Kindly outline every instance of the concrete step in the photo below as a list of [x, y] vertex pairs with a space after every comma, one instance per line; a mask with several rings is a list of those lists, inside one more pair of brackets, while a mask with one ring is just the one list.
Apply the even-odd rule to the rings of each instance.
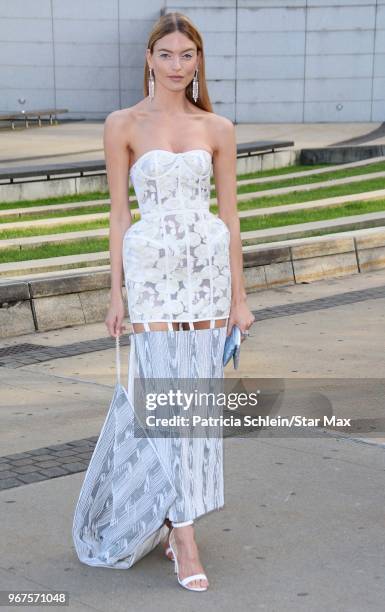
[[[16, 277], [17, 281], [22, 281], [44, 279], [71, 276], [75, 274], [90, 274], [94, 272], [108, 272], [110, 269], [109, 256], [108, 252], [103, 252], [103, 256], [107, 258], [108, 256], [108, 264], [95, 265], [91, 265], [84, 267], [73, 267], [57, 269], [52, 269], [49, 271], [37, 272], [36, 270], [40, 269], [44, 266], [35, 267], [29, 271], [23, 272], [23, 267], [15, 268], [17, 275]], [[9, 284], [9, 276], [0, 276], [0, 286], [2, 285]], [[31, 261], [27, 262], [16, 262], [24, 264], [24, 268], [27, 268], [26, 264], [30, 264], [34, 262]], [[47, 260], [35, 260], [39, 262], [47, 262]], [[80, 261], [76, 263], [79, 265]]]
[[303, 238], [310, 235], [315, 231], [328, 231], [333, 233], [339, 230], [350, 230], [385, 226], [385, 210], [380, 212], [368, 213], [361, 215], [354, 215], [342, 218], [305, 223], [296, 224], [261, 230], [246, 231], [241, 233], [242, 241], [245, 245], [265, 243], [274, 240], [283, 240], [289, 238]]
[[[25, 229], [51, 227], [53, 232], [57, 228], [75, 223], [81, 224], [98, 220], [108, 220], [110, 213], [108, 212], [101, 212], [99, 213], [83, 214], [79, 215], [59, 217], [25, 221], [19, 221], [0, 224], [0, 233], [9, 230]], [[139, 212], [138, 210], [133, 216], [137, 216]]]
[[20, 249], [51, 244], [61, 244], [65, 242], [86, 240], [92, 238], [101, 238], [108, 237], [109, 233], [109, 228], [107, 228], [88, 230], [76, 231], [38, 236], [26, 237], [22, 238], [4, 239], [0, 241], [0, 250], [12, 247], [20, 247]]
[[337, 239], [369, 237], [385, 234], [385, 227], [378, 227], [358, 229], [347, 231], [335, 232], [317, 236], [312, 236], [297, 238], [292, 238], [250, 245], [243, 245], [242, 249], [243, 253], [258, 252], [262, 252], [269, 248], [279, 248], [310, 245], [317, 242]]
[[110, 199], [104, 199], [100, 200], [91, 200], [82, 202], [49, 204], [26, 207], [8, 209], [3, 211], [0, 206], [1, 215], [2, 219], [9, 219], [15, 217], [15, 222], [18, 217], [44, 213], [60, 212], [68, 210], [85, 210], [90, 207], [106, 205], [110, 205]]
[[248, 179], [242, 179], [236, 182], [240, 187], [241, 185], [265, 183], [271, 182], [272, 183], [283, 180], [292, 179], [320, 175], [327, 173], [358, 167], [363, 167], [368, 166], [368, 175], [371, 174], [370, 165], [385, 161], [385, 156], [378, 156], [378, 157], [347, 163], [327, 166], [329, 167], [289, 173], [284, 173], [272, 176]]
[[335, 186], [345, 185], [360, 182], [366, 180], [372, 180], [381, 178], [385, 178], [385, 171], [375, 172], [369, 175], [362, 175], [331, 180], [313, 183], [277, 188], [262, 191], [250, 192], [242, 194], [237, 194], [238, 201], [243, 201], [286, 194], [294, 192], [301, 192], [329, 188]]

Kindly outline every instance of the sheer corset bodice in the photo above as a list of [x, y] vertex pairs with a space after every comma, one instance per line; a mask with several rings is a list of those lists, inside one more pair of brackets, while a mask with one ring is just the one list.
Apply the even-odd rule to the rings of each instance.
[[131, 168], [130, 175], [135, 191], [141, 215], [140, 220], [129, 227], [123, 239], [123, 262], [130, 317], [131, 322], [160, 321], [195, 321], [228, 317], [231, 295], [231, 280], [229, 260], [229, 241], [230, 235], [227, 225], [209, 210], [210, 196], [211, 154], [202, 148], [180, 153], [175, 153], [160, 149], [154, 149], [141, 156]]
[[209, 211], [211, 162], [211, 154], [206, 150], [197, 149], [181, 153], [175, 153], [160, 149], [154, 149], [144, 154], [135, 162], [130, 171], [131, 180], [137, 197], [141, 218], [148, 214], [152, 215], [166, 212], [170, 210], [196, 209]]

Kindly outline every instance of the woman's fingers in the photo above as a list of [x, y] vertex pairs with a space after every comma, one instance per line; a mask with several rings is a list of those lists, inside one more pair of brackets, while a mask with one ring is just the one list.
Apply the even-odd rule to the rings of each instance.
[[114, 319], [106, 318], [105, 322], [108, 332], [111, 336], [115, 338], [119, 335], [121, 335], [123, 331], [125, 328], [125, 326], [122, 326], [122, 319], [120, 319], [117, 315]]

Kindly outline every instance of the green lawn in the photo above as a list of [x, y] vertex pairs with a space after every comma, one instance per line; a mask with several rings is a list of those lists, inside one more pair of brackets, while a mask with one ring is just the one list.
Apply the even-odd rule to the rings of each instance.
[[[331, 206], [320, 209], [301, 210], [297, 211], [240, 219], [241, 230], [246, 231], [250, 229], [260, 229], [268, 227], [275, 227], [292, 223], [303, 223], [315, 220], [328, 219], [342, 217], [355, 214], [361, 214], [385, 210], [385, 199], [366, 201], [364, 200], [337, 206]], [[82, 231], [105, 228], [109, 226], [109, 219], [98, 219], [92, 221], [80, 223], [71, 223], [60, 226], [45, 226], [33, 228], [19, 229], [4, 229], [0, 231], [0, 240], [15, 238], [50, 235], [54, 233], [66, 233], [76, 231]], [[239, 203], [238, 210], [248, 210], [258, 208], [257, 206], [250, 206], [248, 201], [247, 203]], [[211, 210], [217, 214], [217, 206], [212, 206]], [[134, 223], [139, 219], [134, 218]]]
[[247, 219], [241, 219], [241, 231], [247, 231], [271, 228], [309, 222], [345, 218], [351, 216], [368, 213], [385, 211], [385, 199], [382, 200], [362, 201], [351, 203], [336, 207], [328, 207], [324, 209], [314, 209], [306, 211], [297, 211], [282, 213], [275, 215], [263, 215], [260, 217], [254, 217]]
[[[336, 179], [346, 178], [368, 174], [374, 172], [385, 171], [385, 162], [375, 164], [371, 165], [370, 172], [365, 168], [359, 167], [339, 171], [304, 177], [294, 178], [266, 183], [260, 183], [256, 185], [251, 184], [238, 187], [237, 192], [240, 193], [245, 193], [255, 191], [263, 191], [271, 189], [316, 183], [319, 182], [330, 181]], [[370, 179], [361, 182], [377, 182], [379, 186], [378, 189], [385, 189], [385, 178], [380, 178], [376, 179]]]
[[60, 256], [73, 255], [98, 252], [103, 251], [108, 251], [109, 247], [109, 241], [107, 237], [100, 239], [89, 239], [81, 241], [72, 241], [68, 243], [64, 243], [60, 245], [60, 252], [58, 252], [58, 245], [48, 245], [29, 248], [21, 250], [16, 248], [0, 250], [0, 263], [4, 263], [20, 261], [25, 261], [44, 258], [52, 258]]
[[65, 196], [45, 198], [41, 198], [33, 200], [23, 200], [11, 202], [0, 202], [0, 211], [5, 210], [21, 208], [26, 208], [38, 206], [49, 206], [55, 204], [73, 203], [84, 202], [95, 200], [109, 199], [109, 192], [89, 192], [84, 194], [74, 194]]
[[[248, 210], [256, 208], [273, 207], [279, 205], [286, 205], [324, 199], [331, 197], [337, 197], [341, 196], [367, 192], [385, 188], [385, 183], [384, 179], [376, 179], [372, 180], [367, 180], [354, 183], [307, 190], [305, 191], [294, 191], [286, 194], [268, 195], [239, 202], [237, 206], [238, 210]], [[214, 212], [218, 212], [218, 206], [214, 205], [211, 207]], [[302, 214], [307, 214], [307, 211]]]
[[21, 237], [38, 236], [49, 235], [59, 233], [64, 233], [76, 231], [90, 230], [95, 229], [108, 228], [109, 224], [109, 219], [99, 219], [87, 222], [71, 223], [64, 225], [59, 225], [45, 226], [33, 228], [34, 227], [23, 229], [2, 229], [0, 232], [0, 240]]
[[[238, 180], [241, 180], [253, 178], [260, 178], [276, 176], [298, 172], [310, 172], [315, 169], [327, 168], [335, 164], [319, 164], [317, 165], [304, 165], [286, 166], [282, 168], [272, 169], [268, 170], [237, 175]], [[332, 173], [338, 173], [338, 177], [345, 176], [352, 176], [351, 172], [359, 174], [385, 170], [385, 162], [378, 162], [361, 166], [354, 168], [345, 168], [341, 167], [341, 170], [332, 171]], [[321, 175], [317, 175], [318, 177], [326, 175], [322, 173]]]
[[[347, 204], [343, 206], [307, 211], [296, 211], [274, 215], [264, 215], [258, 218], [241, 219], [241, 232], [250, 231], [290, 225], [307, 222], [331, 219], [385, 210], [385, 199], [383, 200], [363, 201]], [[73, 241], [57, 245], [48, 245], [22, 249], [16, 248], [0, 250], [0, 263], [26, 260], [92, 252], [97, 252], [109, 249], [109, 241], [107, 236], [106, 238], [92, 238]], [[322, 235], [332, 233], [330, 230], [317, 230], [311, 235]], [[92, 229], [88, 223], [86, 229]]]
[[[366, 192], [385, 188], [385, 179], [372, 179], [354, 183], [320, 188], [303, 191], [294, 191], [287, 194], [282, 194], [270, 196], [268, 195], [244, 201], [238, 203], [238, 210], [248, 210], [256, 208], [273, 207], [279, 205], [306, 202], [314, 200]], [[39, 213], [27, 217], [20, 216], [17, 221], [28, 221], [42, 219], [52, 219], [53, 223], [49, 228], [37, 228], [30, 233], [26, 230], [9, 230], [9, 234], [6, 229], [0, 231], [0, 239], [8, 237], [46, 234], [53, 232], [54, 222], [56, 217], [76, 216], [80, 217], [85, 214], [109, 212], [110, 208], [109, 204], [104, 205], [100, 204], [85, 209], [56, 212]], [[76, 228], [84, 229], [82, 228], [104, 227], [108, 221], [96, 221], [83, 223], [80, 221], [67, 226], [72, 229], [59, 229], [60, 232], [71, 231], [76, 231]], [[0, 226], [6, 227], [6, 225], [16, 219], [9, 220], [3, 219]], [[218, 206], [213, 204], [209, 209], [218, 214]], [[135, 205], [132, 210], [138, 209]], [[306, 211], [302, 214], [306, 215]]]
[[[344, 169], [319, 175], [286, 179], [272, 183], [263, 183], [256, 185], [248, 185], [237, 188], [238, 193], [246, 193], [254, 191], [262, 191], [280, 187], [304, 184], [337, 178], [341, 178], [385, 170], [385, 162], [380, 162], [356, 168]], [[88, 202], [86, 201], [109, 199], [109, 192], [98, 192], [100, 191], [83, 194], [76, 194], [65, 196], [47, 198], [32, 200], [28, 200], [0, 203], [0, 210], [6, 210], [22, 208], [28, 208], [36, 206], [48, 206], [56, 204]], [[277, 176], [292, 173], [306, 171], [310, 173], [312, 169], [321, 168], [326, 168], [328, 164], [313, 166], [290, 166], [282, 168], [246, 174], [238, 174], [237, 180]], [[90, 208], [68, 212], [53, 213], [51, 214], [61, 216], [83, 214], [95, 212], [106, 212], [110, 209], [109, 204], [91, 206]], [[39, 214], [26, 217], [27, 220], [43, 218], [48, 218], [46, 213]], [[135, 197], [134, 189], [130, 185], [129, 192], [129, 196]], [[380, 178], [378, 183], [382, 183], [382, 187], [378, 188], [384, 188], [385, 180]], [[215, 189], [213, 189], [212, 196], [215, 197]], [[2, 218], [1, 223], [8, 222]], [[212, 184], [214, 187], [214, 181], [212, 177]], [[20, 217], [21, 222], [24, 217]]]
[[53, 221], [57, 218], [71, 216], [79, 216], [110, 211], [110, 204], [101, 204], [99, 205], [92, 206], [85, 208], [78, 208], [66, 210], [66, 209], [56, 212], [48, 210], [40, 213], [34, 213], [26, 215], [18, 215], [17, 217], [9, 218], [2, 218], [0, 221], [0, 226], [15, 222], [28, 222], [33, 220], [46, 219], [52, 219]]

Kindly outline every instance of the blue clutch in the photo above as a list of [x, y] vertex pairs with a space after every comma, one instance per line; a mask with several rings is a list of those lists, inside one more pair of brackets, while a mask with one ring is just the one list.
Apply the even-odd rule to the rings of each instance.
[[223, 361], [223, 365], [227, 364], [232, 357], [234, 364], [234, 369], [237, 369], [239, 364], [240, 351], [241, 341], [241, 333], [240, 329], [237, 325], [233, 325], [230, 335], [226, 337], [224, 346]]

